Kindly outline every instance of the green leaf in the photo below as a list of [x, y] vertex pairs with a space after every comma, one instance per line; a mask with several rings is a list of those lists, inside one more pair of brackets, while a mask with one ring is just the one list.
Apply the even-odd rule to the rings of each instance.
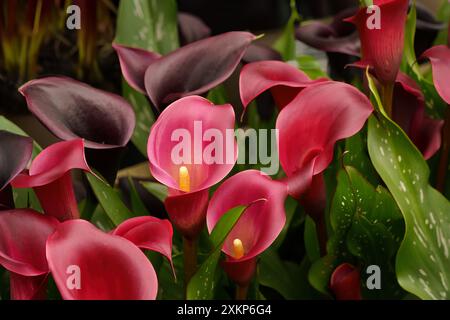
[[369, 121], [369, 151], [373, 164], [391, 192], [402, 212], [406, 223], [406, 234], [397, 255], [397, 274], [399, 282], [404, 289], [423, 299], [450, 299], [450, 257], [449, 253], [450, 243], [450, 204], [445, 197], [429, 185], [429, 169], [422, 155], [399, 127], [386, 118], [377, 119], [373, 115]]
[[288, 61], [295, 60], [296, 56], [296, 47], [295, 30], [296, 22], [300, 21], [300, 17], [296, 8], [296, 0], [291, 0], [291, 16], [280, 37], [274, 45], [274, 49], [278, 51], [282, 56], [284, 61]]
[[[126, 0], [121, 0], [118, 12], [116, 37], [115, 41], [121, 44], [140, 48], [155, 52], [162, 54], [166, 54], [178, 48], [179, 44], [178, 34], [177, 7], [175, 0], [136, 0], [132, 1]], [[123, 80], [123, 95], [130, 103], [133, 107], [136, 115], [136, 127], [132, 137], [132, 141], [141, 153], [145, 156], [147, 155], [146, 147], [150, 129], [155, 120], [155, 116], [152, 111], [150, 103], [146, 97], [133, 89]]]
[[210, 300], [214, 298], [214, 292], [217, 280], [216, 273], [222, 247], [227, 237], [241, 216], [248, 207], [249, 206], [239, 206], [230, 210], [224, 214], [215, 227], [210, 236], [210, 239], [213, 245], [213, 251], [200, 267], [199, 269], [189, 282], [187, 290], [187, 300]]
[[328, 78], [328, 75], [322, 70], [321, 66], [315, 57], [307, 55], [304, 55], [297, 57], [296, 62], [297, 60], [298, 68], [304, 72], [312, 79], [324, 78]]
[[131, 207], [133, 212], [136, 214], [141, 215], [150, 215], [145, 205], [139, 196], [139, 195], [136, 189], [134, 181], [132, 177], [128, 177], [128, 183], [130, 190]]
[[430, 171], [426, 162], [420, 152], [401, 129], [394, 122], [378, 113], [378, 117], [372, 116], [369, 120], [369, 134], [368, 138], [369, 154], [376, 169], [392, 194], [404, 217], [406, 225], [406, 234], [397, 255], [396, 267], [398, 281], [404, 289], [423, 299], [450, 299], [450, 253], [450, 215], [450, 203], [445, 197], [429, 185]]
[[[22, 130], [22, 129], [12, 122], [7, 119], [3, 116], [0, 116], [0, 130], [8, 131], [9, 132], [22, 136], [29, 137], [29, 135]], [[33, 158], [35, 158], [42, 150], [42, 149], [35, 141], [33, 144]]]
[[416, 56], [414, 46], [416, 30], [417, 13], [415, 1], [414, 1], [412, 6], [408, 15], [407, 22], [405, 29], [405, 38], [404, 53], [401, 68], [404, 72], [412, 76], [417, 80], [422, 78]]
[[[381, 187], [375, 188], [355, 169], [351, 167], [346, 167], [338, 173], [338, 185], [332, 202], [330, 215], [332, 234], [327, 245], [327, 255], [314, 263], [310, 271], [309, 277], [312, 284], [319, 292], [327, 293], [329, 281], [331, 274], [338, 265], [345, 262], [364, 267], [374, 264], [379, 266], [383, 269], [382, 286], [382, 292], [376, 292], [385, 298], [394, 298], [402, 293], [395, 281], [394, 256], [403, 235], [402, 217], [394, 200], [386, 190]], [[366, 294], [367, 297], [375, 297], [371, 294]]]
[[135, 217], [136, 215], [132, 214], [122, 201], [118, 193], [114, 189], [104, 182], [90, 173], [86, 173], [86, 176], [93, 190], [96, 197], [108, 216], [111, 220], [116, 226], [128, 219]]
[[141, 182], [141, 185], [150, 193], [156, 197], [162, 202], [164, 202], [167, 197], [168, 193], [168, 189], [165, 185], [155, 182]]

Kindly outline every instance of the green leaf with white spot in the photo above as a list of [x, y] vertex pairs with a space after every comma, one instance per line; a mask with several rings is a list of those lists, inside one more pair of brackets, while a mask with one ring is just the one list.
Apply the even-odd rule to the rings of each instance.
[[[388, 192], [382, 187], [375, 188], [355, 169], [351, 167], [346, 167], [339, 171], [337, 179], [338, 183], [335, 195], [332, 202], [330, 216], [332, 233], [327, 245], [327, 255], [314, 263], [310, 271], [309, 278], [313, 286], [322, 293], [328, 293], [328, 286], [331, 275], [335, 268], [345, 262], [350, 263], [363, 269], [372, 264], [378, 265], [383, 269], [382, 286], [382, 292], [376, 292], [384, 298], [395, 298], [402, 293], [395, 281], [394, 257], [403, 235], [403, 229], [402, 216], [395, 202]], [[364, 296], [368, 298], [377, 298], [372, 294], [364, 291]]]
[[420, 152], [398, 126], [386, 118], [372, 116], [369, 121], [369, 151], [373, 164], [391, 192], [402, 212], [406, 223], [406, 234], [397, 255], [397, 273], [398, 281], [404, 289], [423, 299], [450, 299], [450, 215], [450, 203], [444, 196], [430, 186], [429, 181], [430, 172], [426, 162]]
[[[369, 119], [368, 149], [373, 164], [397, 203], [404, 217], [406, 228], [406, 233], [397, 255], [396, 266], [397, 277], [400, 284], [405, 290], [423, 299], [450, 299], [450, 215], [450, 202], [429, 184], [430, 170], [420, 151], [416, 147], [400, 127], [382, 113], [378, 113]], [[378, 93], [375, 86], [369, 86], [372, 92], [376, 97]], [[378, 109], [383, 110], [381, 103], [377, 98]]]

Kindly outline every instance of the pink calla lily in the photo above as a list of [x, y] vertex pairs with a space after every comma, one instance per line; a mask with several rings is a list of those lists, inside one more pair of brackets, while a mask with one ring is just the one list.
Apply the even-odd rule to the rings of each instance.
[[[235, 115], [231, 105], [215, 106], [206, 99], [196, 96], [190, 96], [177, 101], [164, 110], [152, 128], [148, 143], [148, 155], [150, 162], [150, 169], [153, 176], [160, 182], [168, 186], [171, 190], [166, 201], [166, 207], [173, 224], [186, 235], [196, 233], [204, 220], [205, 210], [208, 197], [208, 189], [220, 181], [231, 171], [237, 158], [237, 144], [233, 135], [230, 140], [232, 144], [222, 143], [216, 152], [220, 159], [208, 163], [204, 156], [205, 151], [210, 147], [213, 142], [203, 141], [202, 132], [212, 130], [223, 138], [234, 132]], [[177, 139], [172, 139], [175, 131], [186, 135], [182, 141], [193, 148], [182, 152], [183, 156], [187, 156], [186, 162], [175, 164], [173, 158], [173, 152], [181, 142]], [[185, 170], [188, 186], [188, 190], [182, 187], [180, 170]]]
[[444, 45], [439, 45], [441, 46], [436, 46], [424, 52], [422, 56], [429, 59], [431, 63], [433, 72], [433, 80], [437, 91], [444, 101], [448, 104], [450, 104], [450, 89], [449, 85], [450, 81], [450, 48]]
[[47, 239], [54, 231], [59, 223], [55, 218], [43, 215], [32, 210], [25, 209], [15, 210], [5, 211], [0, 214], [0, 264], [10, 272], [11, 299], [18, 300], [42, 299], [46, 298], [47, 279], [49, 271], [45, 255], [45, 247]]
[[409, 1], [407, 0], [374, 0], [373, 4], [379, 8], [379, 18], [380, 26], [376, 25], [376, 12], [368, 12], [367, 8], [361, 8], [356, 15], [346, 20], [355, 24], [359, 32], [362, 50], [362, 59], [358, 65], [369, 66], [373, 69], [378, 80], [385, 85], [393, 84], [397, 76], [401, 63], [403, 52], [405, 27]]
[[337, 141], [352, 136], [361, 130], [367, 119], [373, 111], [373, 107], [367, 97], [353, 87], [344, 83], [334, 82], [326, 82], [306, 88], [289, 104], [280, 112], [276, 126], [279, 131], [279, 150], [280, 162], [288, 178], [289, 193], [297, 199], [310, 187], [313, 177], [323, 172], [331, 162], [333, 157], [334, 146]]
[[76, 139], [78, 140], [66, 141], [54, 144], [42, 151], [33, 161], [28, 172], [19, 174], [12, 182], [13, 188], [34, 188], [43, 209], [46, 214], [57, 218], [62, 221], [69, 219], [75, 219], [79, 218], [79, 213], [72, 183], [71, 170], [78, 169], [92, 173], [85, 159], [85, 145], [83, 139]]
[[172, 247], [173, 229], [171, 223], [167, 220], [163, 220], [150, 216], [143, 216], [126, 220], [113, 230], [111, 234], [124, 238], [130, 241], [140, 248], [157, 252], [165, 256], [172, 266]]
[[[47, 241], [46, 249], [49, 268], [64, 300], [151, 300], [156, 299], [158, 287], [158, 280], [153, 266], [141, 250], [127, 239], [117, 236], [104, 233], [85, 220], [71, 220], [61, 224]], [[73, 278], [73, 287], [69, 286], [70, 280], [68, 270], [75, 270], [72, 276], [78, 278]]]
[[359, 270], [350, 264], [344, 263], [337, 267], [333, 273], [331, 277], [330, 284], [330, 288], [333, 292], [337, 300], [361, 300], [361, 283], [360, 274]]
[[297, 96], [299, 92], [305, 88], [314, 84], [326, 81], [326, 79], [311, 80], [307, 75], [295, 67], [279, 61], [262, 61], [248, 64], [242, 69], [240, 77], [240, 90], [241, 98], [244, 108], [247, 108], [249, 104], [264, 92], [270, 90], [279, 108], [282, 109]]
[[[284, 226], [286, 219], [284, 205], [287, 194], [287, 187], [283, 182], [275, 181], [255, 170], [250, 170], [239, 173], [225, 181], [218, 189], [212, 198], [208, 207], [207, 218], [207, 226], [210, 233], [222, 216], [231, 209], [237, 206], [250, 205], [243, 214], [227, 238], [222, 249], [227, 258], [223, 265], [229, 275], [236, 283], [243, 285], [250, 280], [253, 275], [256, 257], [267, 249], [276, 239]], [[236, 245], [237, 239], [240, 242], [237, 249]]]

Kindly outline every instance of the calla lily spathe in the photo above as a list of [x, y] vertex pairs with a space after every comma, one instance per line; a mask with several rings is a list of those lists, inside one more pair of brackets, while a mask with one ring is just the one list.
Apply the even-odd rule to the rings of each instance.
[[[237, 159], [237, 143], [233, 135], [230, 147], [223, 143], [217, 153], [224, 157], [220, 163], [214, 162], [208, 164], [203, 157], [204, 150], [213, 142], [194, 141], [199, 138], [204, 139], [196, 134], [196, 125], [200, 124], [204, 133], [210, 129], [220, 133], [223, 138], [227, 137], [229, 130], [234, 133], [235, 117], [234, 111], [231, 105], [216, 106], [204, 98], [196, 96], [190, 96], [177, 101], [165, 109], [152, 127], [148, 142], [148, 155], [150, 163], [150, 171], [155, 179], [169, 187], [169, 195], [165, 202], [166, 208], [173, 223], [185, 236], [192, 237], [199, 232], [204, 223], [208, 198], [208, 189], [222, 180], [232, 169]], [[173, 151], [181, 142], [171, 138], [176, 130], [183, 130], [190, 135], [188, 143], [192, 148], [189, 163], [174, 164]], [[194, 159], [200, 155], [200, 162], [196, 164]]]
[[80, 217], [72, 183], [71, 170], [78, 169], [88, 172], [92, 172], [86, 161], [84, 140], [78, 138], [77, 140], [67, 141], [54, 144], [42, 151], [33, 161], [29, 170], [18, 175], [11, 183], [14, 188], [33, 188], [38, 198], [45, 213], [56, 218], [61, 221], [72, 219], [76, 219]]
[[352, 265], [348, 263], [345, 263], [340, 265], [336, 268], [332, 274], [330, 282], [330, 288], [334, 294], [337, 300], [361, 300], [361, 286], [360, 271]]
[[261, 172], [254, 170], [250, 170], [239, 173], [225, 181], [218, 189], [212, 198], [208, 207], [207, 218], [207, 226], [210, 234], [223, 215], [231, 209], [238, 206], [249, 206], [243, 214], [226, 239], [222, 250], [227, 257], [223, 265], [230, 278], [240, 285], [245, 286], [252, 279], [255, 269], [257, 256], [266, 250], [276, 239], [285, 225], [286, 218], [284, 205], [287, 195], [287, 187], [283, 182], [275, 181]]
[[[157, 298], [158, 282], [153, 266], [141, 250], [150, 250], [162, 253], [171, 263], [173, 230], [170, 222], [152, 217], [139, 217], [125, 221], [109, 234], [99, 230], [87, 221], [81, 220], [72, 220], [61, 223], [55, 219], [32, 210], [12, 210], [0, 215], [0, 264], [11, 272], [11, 295], [13, 299], [46, 299], [47, 276], [51, 273], [63, 298], [67, 300], [102, 300], [106, 299], [121, 300], [148, 300]], [[72, 281], [69, 276], [79, 277]], [[74, 284], [73, 288], [68, 283]]]

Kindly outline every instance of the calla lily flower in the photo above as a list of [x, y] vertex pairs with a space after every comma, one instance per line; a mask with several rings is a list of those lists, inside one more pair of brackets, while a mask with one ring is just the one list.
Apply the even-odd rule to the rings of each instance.
[[178, 12], [178, 26], [181, 44], [183, 46], [193, 42], [201, 40], [206, 38], [211, 35], [211, 30], [201, 19], [194, 15], [184, 12]]
[[11, 183], [14, 188], [33, 188], [45, 213], [56, 218], [61, 221], [72, 219], [76, 219], [80, 217], [74, 192], [72, 183], [71, 170], [78, 169], [92, 173], [86, 161], [84, 150], [85, 146], [83, 139], [70, 140], [54, 144], [42, 151], [33, 161], [28, 172], [20, 173]]
[[393, 120], [397, 122], [405, 131], [414, 143], [423, 154], [425, 159], [429, 159], [441, 148], [441, 131], [445, 121], [433, 119], [426, 115], [425, 98], [420, 88], [413, 79], [402, 73], [399, 73], [396, 81], [396, 85], [394, 90], [393, 111]]
[[[152, 128], [148, 143], [148, 155], [150, 162], [150, 170], [154, 178], [170, 188], [169, 195], [165, 203], [169, 215], [175, 226], [187, 237], [192, 237], [197, 234], [204, 222], [208, 197], [208, 189], [223, 179], [232, 169], [237, 159], [237, 143], [234, 137], [235, 114], [231, 105], [216, 106], [204, 98], [196, 96], [190, 96], [177, 101], [164, 110]], [[209, 131], [215, 137], [206, 137]], [[181, 159], [173, 159], [174, 155]], [[223, 144], [224, 138], [228, 141]]]
[[223, 215], [231, 209], [238, 206], [249, 206], [234, 227], [226, 239], [222, 250], [226, 255], [226, 259], [223, 264], [225, 270], [232, 280], [241, 286], [247, 286], [254, 274], [257, 257], [269, 247], [276, 239], [285, 225], [286, 218], [284, 205], [287, 195], [287, 186], [282, 182], [273, 180], [259, 171], [251, 170], [239, 173], [225, 181], [217, 190], [212, 198], [208, 207], [207, 218], [207, 226], [210, 234]]
[[131, 138], [135, 125], [135, 117], [133, 109], [126, 100], [117, 95], [102, 91], [72, 79], [63, 77], [49, 77], [31, 81], [22, 86], [19, 90], [26, 99], [29, 110], [58, 138], [65, 141], [81, 138], [85, 140], [88, 162], [94, 167], [109, 181], [114, 180], [118, 165], [113, 159], [119, 159], [119, 155]]
[[432, 48], [423, 53], [422, 57], [428, 58], [431, 62], [433, 74], [433, 80], [437, 91], [444, 101], [450, 104], [450, 89], [449, 85], [450, 81], [450, 48], [444, 45], [440, 45]]
[[1, 165], [0, 176], [0, 210], [6, 209], [10, 209], [14, 207], [11, 190], [9, 184], [17, 175], [25, 169], [32, 155], [32, 139], [27, 137], [20, 136], [6, 131], [0, 131], [0, 161]]
[[361, 45], [357, 31], [352, 24], [344, 21], [343, 19], [348, 17], [355, 13], [356, 8], [350, 8], [338, 14], [329, 25], [322, 22], [313, 22], [302, 25], [296, 29], [296, 38], [300, 41], [314, 48], [327, 52], [339, 53], [359, 57], [360, 55]]
[[245, 53], [244, 57], [242, 59], [243, 63], [249, 63], [261, 61], [283, 61], [281, 54], [279, 52], [264, 44], [252, 43], [248, 48]]
[[360, 274], [359, 270], [350, 264], [344, 263], [337, 267], [333, 273], [331, 277], [330, 284], [330, 288], [333, 292], [337, 300], [361, 300], [361, 285]]
[[[159, 252], [165, 255], [171, 262], [172, 234], [172, 228], [169, 222], [150, 217], [139, 217], [124, 222], [110, 234], [102, 232], [85, 220], [74, 220], [61, 223], [47, 242], [47, 257], [49, 268], [64, 300], [152, 300], [156, 299], [158, 287], [158, 281], [156, 273], [151, 263], [145, 255], [138, 247]], [[73, 276], [79, 276], [78, 283], [76, 277], [73, 282], [74, 288], [69, 286], [68, 270], [75, 270]]]
[[360, 131], [373, 111], [373, 107], [367, 97], [352, 86], [338, 82], [326, 82], [311, 86], [305, 89], [281, 111], [277, 120], [276, 127], [279, 131], [279, 150], [280, 162], [288, 178], [289, 192], [294, 198], [299, 198], [311, 185], [313, 176], [322, 173], [332, 161], [335, 142], [339, 140], [350, 137]]
[[152, 265], [140, 249], [151, 250], [161, 253], [171, 262], [173, 229], [169, 222], [152, 217], [139, 217], [125, 221], [109, 234], [100, 231], [87, 221], [81, 220], [72, 220], [61, 224], [55, 219], [32, 210], [14, 210], [3, 212], [0, 216], [0, 264], [11, 272], [11, 295], [13, 299], [45, 299], [48, 274], [51, 272], [63, 299], [155, 299], [158, 286], [156, 275]]
[[[117, 43], [114, 47], [120, 57], [122, 72], [127, 82], [141, 92], [146, 92], [153, 104], [160, 109], [164, 106], [186, 96], [202, 94], [217, 86], [229, 78], [238, 65], [244, 55], [246, 50], [255, 38], [253, 34], [246, 32], [230, 32], [197, 41], [183, 47], [159, 59], [154, 59], [155, 55], [151, 53], [143, 54], [142, 49], [135, 52], [130, 48], [125, 48]], [[144, 80], [142, 76], [142, 70], [146, 70]], [[146, 87], [141, 87], [143, 82]]]
[[[355, 24], [359, 32], [362, 50], [362, 59], [359, 63], [359, 65], [371, 67], [379, 81], [384, 85], [393, 84], [397, 76], [401, 63], [403, 52], [405, 27], [409, 2], [408, 0], [374, 0], [372, 3], [378, 7], [380, 11], [378, 16], [375, 12], [368, 12], [367, 8], [361, 8], [356, 15], [346, 20]], [[377, 18], [379, 18], [380, 25], [376, 26]]]
[[59, 223], [55, 218], [43, 215], [31, 210], [22, 210], [17, 210], [5, 211], [0, 214], [0, 264], [10, 272], [10, 281], [11, 299], [16, 300], [32, 300], [37, 299], [41, 300], [46, 298], [47, 281], [49, 271], [46, 259], [46, 243], [47, 239], [55, 230]]
[[240, 93], [243, 106], [247, 108], [250, 103], [264, 92], [270, 90], [279, 108], [282, 109], [296, 97], [300, 91], [307, 87], [317, 83], [329, 81], [326, 79], [311, 80], [306, 74], [295, 67], [283, 62], [277, 61], [263, 61], [251, 63], [243, 67], [240, 77]]

